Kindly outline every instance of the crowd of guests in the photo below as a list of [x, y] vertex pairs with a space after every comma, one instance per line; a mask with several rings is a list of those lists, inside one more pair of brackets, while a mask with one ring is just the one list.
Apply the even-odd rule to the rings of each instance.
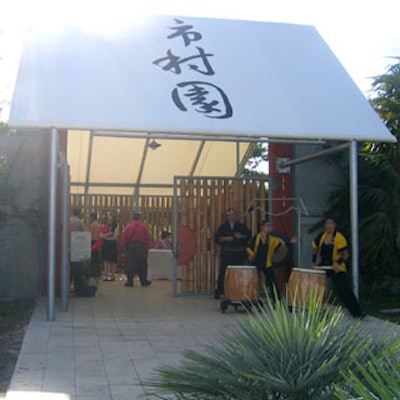
[[[147, 267], [148, 249], [153, 248], [153, 240], [147, 226], [142, 222], [140, 213], [135, 213], [132, 220], [124, 229], [120, 237], [120, 230], [115, 216], [109, 212], [102, 215], [100, 222], [96, 212], [90, 213], [89, 220], [89, 228], [84, 224], [80, 208], [74, 207], [71, 212], [70, 223], [70, 231], [90, 231], [91, 239], [91, 264], [102, 273], [103, 281], [115, 281], [118, 262], [118, 249], [120, 249], [125, 256], [125, 269], [127, 281], [125, 286], [129, 287], [133, 287], [134, 283], [134, 277], [137, 273], [140, 282], [142, 286], [149, 286], [152, 282], [147, 279]], [[154, 243], [154, 249], [172, 250], [171, 233], [165, 229], [160, 233], [160, 239]], [[71, 282], [75, 288], [80, 285], [81, 274], [79, 272], [81, 262], [71, 262]]]

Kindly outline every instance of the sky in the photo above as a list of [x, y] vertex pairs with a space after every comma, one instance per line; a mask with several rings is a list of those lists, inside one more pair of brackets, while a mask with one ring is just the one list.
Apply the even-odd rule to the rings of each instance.
[[389, 65], [397, 62], [391, 57], [400, 57], [400, 24], [398, 20], [400, 13], [400, 0], [303, 0], [140, 0], [0, 0], [0, 105], [2, 109], [0, 120], [7, 121], [14, 83], [16, 77], [21, 46], [25, 37], [37, 27], [48, 27], [74, 21], [94, 29], [110, 29], [137, 14], [143, 13], [237, 19], [290, 23], [314, 26], [366, 97], [371, 96], [372, 77], [385, 73]]

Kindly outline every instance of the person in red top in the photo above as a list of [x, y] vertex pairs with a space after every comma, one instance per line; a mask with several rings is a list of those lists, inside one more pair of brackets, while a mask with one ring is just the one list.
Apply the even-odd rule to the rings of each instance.
[[142, 286], [147, 286], [151, 284], [151, 281], [147, 280], [147, 272], [148, 266], [147, 262], [148, 258], [148, 251], [152, 246], [152, 238], [146, 225], [141, 220], [141, 215], [135, 212], [132, 222], [127, 225], [124, 230], [121, 237], [120, 244], [122, 250], [125, 250], [126, 258], [126, 266], [127, 282], [124, 286], [133, 287], [133, 280], [135, 273], [138, 273], [140, 281]]

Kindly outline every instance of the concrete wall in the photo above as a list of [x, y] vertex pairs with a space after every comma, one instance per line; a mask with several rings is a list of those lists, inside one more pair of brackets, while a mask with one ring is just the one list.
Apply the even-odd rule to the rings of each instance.
[[[299, 263], [299, 267], [310, 267], [312, 250], [311, 247], [311, 242], [317, 234], [316, 232], [310, 233], [309, 230], [323, 217], [327, 207], [327, 199], [330, 193], [335, 189], [339, 183], [343, 182], [343, 177], [349, 174], [348, 169], [342, 170], [342, 167], [337, 164], [327, 164], [327, 158], [332, 156], [324, 156], [298, 164], [291, 166], [294, 177], [294, 196], [302, 199], [309, 213], [309, 217], [301, 216], [301, 238], [300, 249], [301, 259]], [[322, 145], [306, 145], [298, 144], [294, 146], [293, 154], [293, 158], [297, 158], [323, 150]], [[342, 150], [340, 154], [344, 155], [348, 158], [349, 150]]]
[[46, 278], [46, 257], [47, 201], [48, 173], [47, 169], [48, 149], [48, 134], [33, 131], [13, 134], [7, 136], [0, 136], [0, 157], [5, 157], [5, 164], [0, 167], [0, 299], [13, 299], [27, 297], [36, 297], [44, 294]]

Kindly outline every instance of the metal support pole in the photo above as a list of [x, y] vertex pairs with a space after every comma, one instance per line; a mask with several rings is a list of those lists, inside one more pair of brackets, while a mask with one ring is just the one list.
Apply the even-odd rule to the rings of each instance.
[[51, 143], [50, 150], [50, 164], [49, 195], [48, 236], [48, 246], [47, 255], [48, 271], [47, 294], [47, 298], [48, 302], [47, 307], [47, 320], [51, 321], [55, 320], [55, 272], [56, 238], [57, 194], [57, 166], [58, 144], [58, 130], [52, 127], [50, 134], [50, 139]]
[[178, 181], [177, 177], [174, 177], [173, 203], [173, 296], [177, 298], [177, 280], [178, 258], [178, 250], [179, 252], [178, 245]]
[[236, 177], [240, 177], [240, 142], [236, 142]]
[[316, 158], [330, 154], [343, 150], [350, 146], [350, 143], [347, 143], [347, 142], [340, 145], [330, 148], [326, 149], [310, 154], [300, 157], [284, 162], [278, 166], [281, 168], [285, 168], [289, 166], [294, 165], [311, 160], [312, 160]]
[[68, 164], [65, 155], [62, 164], [62, 170], [63, 174], [62, 183], [62, 260], [61, 283], [61, 296], [62, 310], [67, 312], [68, 308], [68, 299], [69, 277], [68, 270], [69, 242], [68, 238], [69, 226], [68, 220], [69, 208], [69, 202], [68, 179]]
[[352, 264], [353, 290], [357, 300], [359, 297], [359, 260], [358, 247], [359, 241], [358, 228], [358, 150], [356, 141], [352, 140], [350, 148], [350, 153], [349, 157], [350, 163], [350, 187], [351, 227], [352, 249]]

